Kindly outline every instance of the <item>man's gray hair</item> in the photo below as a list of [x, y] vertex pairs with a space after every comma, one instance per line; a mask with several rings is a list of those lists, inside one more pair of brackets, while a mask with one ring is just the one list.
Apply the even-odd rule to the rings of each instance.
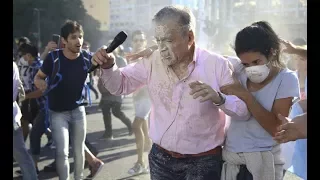
[[171, 20], [175, 21], [181, 26], [183, 34], [185, 34], [190, 31], [192, 31], [194, 34], [196, 25], [195, 17], [191, 10], [188, 7], [176, 5], [174, 6], [167, 6], [163, 8], [158, 12], [155, 15], [153, 19], [153, 22], [157, 23], [161, 23], [167, 20]]

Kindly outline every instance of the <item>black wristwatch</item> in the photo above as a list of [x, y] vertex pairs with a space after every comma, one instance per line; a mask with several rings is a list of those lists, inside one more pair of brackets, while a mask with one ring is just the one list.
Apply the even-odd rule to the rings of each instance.
[[221, 99], [220, 103], [214, 103], [213, 101], [213, 104], [217, 106], [221, 106], [221, 105], [225, 104], [226, 99], [225, 95], [220, 92], [217, 92], [219, 96]]

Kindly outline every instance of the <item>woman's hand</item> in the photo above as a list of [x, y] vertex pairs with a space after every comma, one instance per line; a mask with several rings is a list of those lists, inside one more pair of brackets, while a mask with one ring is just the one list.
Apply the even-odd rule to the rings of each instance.
[[241, 99], [243, 99], [247, 94], [248, 96], [249, 91], [245, 89], [239, 81], [234, 76], [233, 80], [234, 78], [234, 83], [229, 85], [222, 86], [220, 89], [221, 92], [227, 95], [234, 95], [240, 98]]

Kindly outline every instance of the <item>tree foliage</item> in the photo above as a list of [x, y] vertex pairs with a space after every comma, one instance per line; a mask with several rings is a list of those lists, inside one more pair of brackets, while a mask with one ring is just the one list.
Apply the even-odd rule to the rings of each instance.
[[38, 21], [37, 17], [37, 13], [34, 8], [40, 9], [40, 22], [41, 38], [42, 46], [45, 46], [51, 39], [51, 34], [60, 34], [60, 29], [63, 24], [67, 19], [74, 20], [78, 21], [83, 27], [84, 31], [84, 39], [92, 43], [93, 49], [101, 45], [97, 44], [102, 32], [99, 31], [100, 26], [100, 22], [99, 22], [87, 13], [85, 9], [81, 0], [13, 0], [13, 37], [28, 36], [34, 43], [37, 39], [37, 31], [38, 33], [37, 25]]

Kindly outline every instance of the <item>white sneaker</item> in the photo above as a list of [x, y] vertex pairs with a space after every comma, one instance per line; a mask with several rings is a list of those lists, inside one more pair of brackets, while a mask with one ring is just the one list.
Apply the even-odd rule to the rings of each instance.
[[144, 167], [139, 163], [135, 163], [135, 164], [131, 169], [130, 168], [128, 172], [130, 175], [139, 174], [149, 173], [149, 169], [148, 167]]

